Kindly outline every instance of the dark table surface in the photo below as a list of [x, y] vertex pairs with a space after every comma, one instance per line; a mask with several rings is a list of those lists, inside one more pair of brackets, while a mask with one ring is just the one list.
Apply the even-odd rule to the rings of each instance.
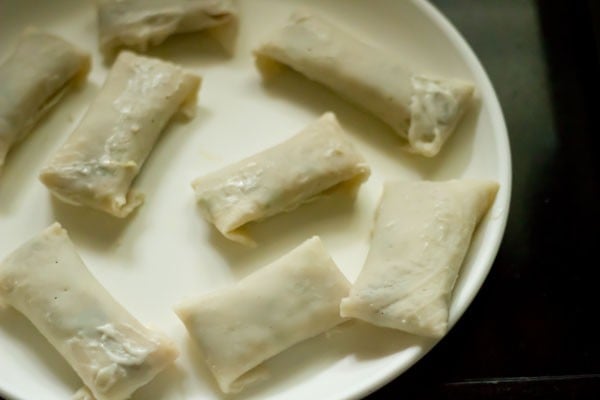
[[476, 299], [456, 326], [427, 356], [402, 376], [371, 396], [369, 400], [388, 398], [420, 399], [600, 399], [600, 337], [597, 326], [599, 298], [593, 294], [599, 289], [600, 267], [596, 254], [599, 247], [599, 179], [598, 145], [600, 133], [595, 121], [600, 115], [598, 96], [600, 92], [600, 1], [506, 0], [432, 0], [458, 28], [476, 52], [490, 76], [501, 102], [508, 127], [513, 161], [513, 187], [511, 207], [506, 233], [492, 270]]

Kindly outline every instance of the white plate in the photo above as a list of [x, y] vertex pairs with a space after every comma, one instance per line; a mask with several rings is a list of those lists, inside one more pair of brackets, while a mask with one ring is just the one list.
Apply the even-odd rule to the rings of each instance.
[[[0, 258], [57, 219], [66, 227], [91, 271], [111, 293], [144, 323], [160, 328], [178, 342], [183, 353], [175, 365], [137, 393], [134, 399], [210, 399], [222, 397], [180, 322], [171, 311], [171, 306], [187, 295], [203, 292], [241, 278], [288, 251], [311, 235], [320, 234], [336, 262], [353, 281], [366, 256], [373, 215], [384, 178], [443, 179], [466, 177], [492, 178], [502, 185], [494, 206], [476, 234], [454, 294], [450, 317], [454, 324], [476, 294], [488, 272], [501, 241], [508, 212], [511, 170], [508, 140], [502, 114], [492, 86], [475, 55], [454, 28], [429, 4], [420, 0], [383, 0], [305, 1], [257, 0], [241, 2], [241, 22], [235, 56], [229, 59], [218, 44], [206, 34], [177, 36], [150, 53], [181, 63], [205, 76], [197, 117], [189, 123], [172, 123], [149, 159], [136, 185], [148, 196], [145, 204], [131, 217], [123, 221], [86, 209], [65, 205], [52, 199], [35, 177], [43, 164], [72, 131], [108, 73], [98, 53], [95, 14], [90, 0], [3, 0], [0, 30], [0, 58], [5, 57], [22, 28], [31, 24], [65, 37], [93, 53], [94, 61], [89, 83], [82, 90], [69, 94], [38, 126], [28, 140], [11, 153], [0, 181]], [[289, 13], [302, 3], [366, 39], [400, 55], [417, 70], [474, 80], [481, 98], [437, 159], [427, 159], [403, 153], [396, 135], [376, 120], [295, 73], [285, 72], [269, 90], [262, 86], [250, 52], [259, 39], [284, 21]], [[256, 225], [250, 229], [261, 245], [254, 251], [226, 241], [200, 217], [189, 183], [193, 178], [288, 138], [328, 109], [334, 111], [372, 167], [373, 175], [360, 191], [354, 205], [342, 195], [322, 200]], [[303, 343], [270, 360], [271, 379], [232, 398], [287, 399], [344, 399], [361, 397], [399, 375], [431, 349], [435, 341], [351, 322], [329, 333]], [[0, 312], [0, 391], [15, 399], [65, 399], [81, 385], [75, 373], [24, 317], [11, 310]]]

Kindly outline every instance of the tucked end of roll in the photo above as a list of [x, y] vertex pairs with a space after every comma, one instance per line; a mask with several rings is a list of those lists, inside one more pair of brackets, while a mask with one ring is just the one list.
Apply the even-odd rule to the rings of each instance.
[[[41, 172], [38, 179], [45, 185], [53, 196], [65, 203], [76, 206], [87, 206], [102, 211], [119, 218], [125, 218], [144, 202], [145, 195], [134, 190], [130, 190], [124, 194], [109, 192], [105, 192], [100, 196], [94, 193], [94, 191], [86, 187], [82, 188], [78, 183], [76, 179], [77, 175], [67, 168], [60, 168], [46, 167]], [[126, 166], [126, 168], [137, 168], [137, 166]]]
[[262, 77], [263, 81], [268, 81], [272, 77], [278, 74], [287, 67], [279, 62], [268, 56], [263, 52], [264, 48], [260, 47], [254, 51], [255, 60], [255, 64]]
[[471, 83], [454, 79], [444, 79], [425, 76], [412, 76], [411, 81], [413, 92], [411, 99], [410, 110], [411, 118], [408, 133], [409, 151], [428, 157], [432, 157], [438, 154], [445, 142], [455, 129], [458, 123], [464, 114], [474, 94], [474, 87]]

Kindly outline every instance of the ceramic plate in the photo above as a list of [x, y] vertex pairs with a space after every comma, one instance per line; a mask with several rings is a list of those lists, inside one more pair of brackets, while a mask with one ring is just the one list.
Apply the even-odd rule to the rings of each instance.
[[[320, 235], [336, 262], [351, 281], [355, 279], [366, 256], [373, 217], [384, 179], [412, 179], [489, 178], [502, 184], [495, 203], [476, 233], [453, 295], [450, 318], [453, 325], [474, 298], [490, 269], [504, 231], [510, 196], [510, 155], [506, 129], [496, 95], [476, 56], [449, 22], [427, 2], [419, 0], [327, 0], [300, 1], [264, 0], [240, 1], [241, 19], [233, 56], [229, 56], [216, 39], [204, 33], [175, 36], [149, 53], [179, 63], [205, 77], [196, 116], [190, 123], [171, 122], [135, 184], [146, 196], [146, 203], [128, 219], [120, 220], [88, 209], [69, 206], [53, 199], [36, 177], [41, 167], [72, 131], [104, 81], [107, 70], [98, 51], [96, 20], [92, 1], [68, 0], [1, 0], [0, 59], [8, 54], [21, 30], [31, 25], [60, 35], [93, 53], [93, 67], [87, 86], [69, 94], [40, 123], [28, 139], [12, 151], [0, 180], [0, 258], [54, 221], [59, 221], [69, 232], [85, 262], [97, 279], [144, 324], [161, 329], [178, 343], [182, 353], [177, 363], [135, 394], [134, 399], [215, 399], [223, 397], [171, 307], [184, 297], [224, 286], [245, 276], [290, 250], [312, 235]], [[288, 70], [264, 87], [250, 51], [260, 39], [285, 21], [290, 12], [300, 7], [311, 9], [357, 35], [402, 57], [414, 70], [475, 81], [479, 98], [438, 157], [429, 159], [403, 153], [399, 139], [382, 123], [344, 101], [331, 92]], [[251, 250], [226, 240], [204, 221], [196, 206], [190, 182], [198, 176], [287, 139], [326, 111], [333, 110], [373, 169], [372, 175], [352, 203], [344, 193], [313, 202], [289, 213], [252, 225], [249, 230], [260, 246]], [[358, 399], [402, 373], [434, 346], [436, 341], [353, 322], [293, 347], [267, 362], [272, 378], [231, 398], [258, 399]], [[67, 364], [23, 316], [12, 310], [0, 311], [0, 391], [11, 399], [67, 399], [80, 385], [80, 380]]]

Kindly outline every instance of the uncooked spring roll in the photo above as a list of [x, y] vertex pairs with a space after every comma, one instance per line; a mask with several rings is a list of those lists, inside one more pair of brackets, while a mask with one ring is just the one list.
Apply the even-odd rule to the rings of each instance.
[[394, 57], [383, 50], [366, 44], [321, 18], [302, 12], [296, 12], [284, 28], [276, 31], [255, 50], [258, 65], [265, 74], [273, 62], [284, 64], [301, 73], [307, 77], [328, 87], [350, 101], [368, 111], [392, 127], [396, 133], [407, 140], [408, 150], [428, 157], [435, 156], [456, 126], [471, 99], [474, 89], [471, 83], [455, 79], [448, 79], [415, 73]]
[[208, 366], [214, 375], [222, 391], [227, 393], [240, 391], [246, 385], [266, 377], [266, 369], [261, 363], [299, 342], [324, 332], [345, 321], [339, 315], [339, 306], [341, 298], [347, 295], [349, 288], [348, 282], [329, 255], [318, 237], [313, 237], [284, 256], [233, 285], [204, 295], [196, 299], [187, 301], [175, 308], [176, 312], [185, 325], [191, 337], [200, 348]]
[[345, 182], [360, 183], [369, 176], [370, 170], [364, 159], [357, 152], [332, 113], [326, 113], [299, 133], [282, 143], [243, 160], [200, 178], [192, 182], [200, 208], [207, 220], [214, 224], [225, 237], [242, 244], [251, 245], [255, 243], [243, 232], [242, 226], [249, 222], [260, 220], [278, 213], [291, 210], [303, 203], [315, 198], [325, 190]]
[[173, 34], [190, 32], [203, 30], [227, 23], [237, 17], [237, 11], [233, 0], [97, 0], [100, 45], [104, 55], [109, 55], [119, 48], [126, 47], [139, 51], [146, 51], [149, 46], [157, 45]]
[[194, 115], [197, 94], [201, 79], [176, 65], [156, 59], [139, 56], [129, 52], [122, 52], [113, 66], [100, 92], [73, 133], [43, 169], [40, 175], [41, 180], [55, 196], [68, 203], [88, 206], [123, 218], [143, 202], [143, 195], [130, 188], [164, 128], [175, 113], [180, 112], [189, 117]]
[[14, 50], [0, 66], [0, 172], [5, 161], [6, 155], [14, 144], [24, 139], [31, 131], [40, 118], [56, 104], [70, 87], [84, 81], [90, 68], [90, 56], [70, 43], [56, 36], [31, 29], [27, 29], [20, 37], [19, 41]]
[[66, 360], [79, 376], [97, 400], [122, 400], [127, 398], [137, 389], [151, 380], [162, 370], [174, 361], [178, 353], [173, 343], [161, 334], [147, 328], [138, 321], [114, 299], [87, 269], [66, 232], [57, 222], [24, 244], [0, 262], [0, 302], [12, 306], [25, 315]]
[[363, 268], [352, 288], [349, 296], [341, 301], [341, 316], [358, 318], [376, 325], [397, 329], [423, 336], [440, 337], [446, 333], [448, 326], [448, 315], [451, 296], [459, 271], [469, 247], [474, 230], [493, 202], [499, 185], [491, 181], [454, 180], [445, 182], [386, 182], [377, 214], [369, 252]]

